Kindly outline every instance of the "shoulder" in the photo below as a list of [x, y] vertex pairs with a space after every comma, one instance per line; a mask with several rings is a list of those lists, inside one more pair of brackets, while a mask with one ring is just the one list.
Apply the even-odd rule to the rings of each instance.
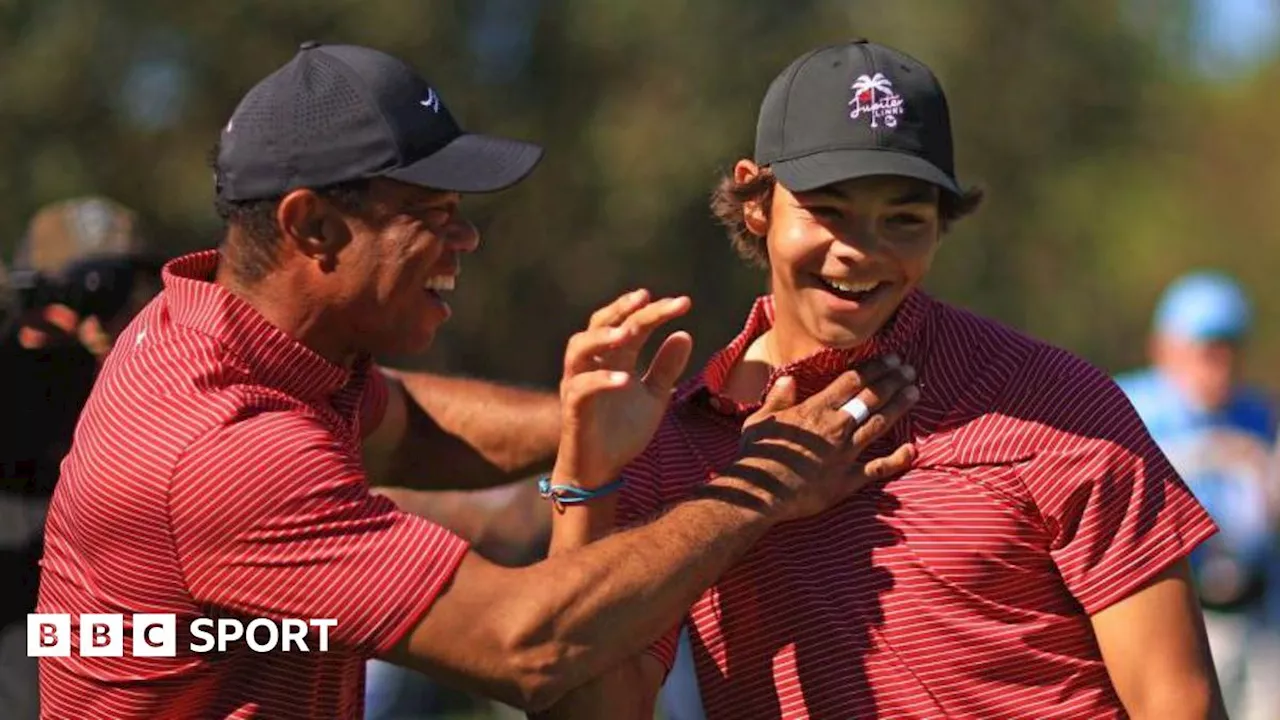
[[1006, 407], [1024, 415], [1031, 421], [1048, 425], [1070, 435], [1093, 437], [1118, 427], [1128, 428], [1136, 418], [1134, 408], [1125, 393], [1113, 378], [1100, 368], [1072, 352], [1047, 344], [1041, 344], [1029, 358], [1016, 381], [1010, 384], [1010, 392], [1004, 400]]
[[970, 410], [958, 418], [963, 425], [956, 439], [964, 456], [976, 461], [1008, 462], [1033, 458], [1049, 448], [1101, 438], [1123, 426], [1125, 434], [1133, 429], [1137, 417], [1125, 394], [1106, 372], [1076, 354], [1009, 327], [1001, 323], [952, 306], [942, 305], [936, 313], [938, 328], [932, 335], [947, 340], [947, 353], [965, 358], [962, 367], [970, 369], [964, 381], [971, 386], [967, 393]]
[[1027, 334], [1010, 326], [1002, 321], [982, 315], [966, 308], [936, 299], [930, 298], [929, 315], [933, 328], [932, 335], [937, 336], [939, 332], [951, 338], [949, 347], [956, 349], [964, 347], [962, 340], [978, 340], [984, 343], [994, 343], [1005, 349], [1025, 349], [1044, 344]]
[[198, 395], [208, 391], [242, 384], [248, 376], [244, 367], [222, 340], [192, 328], [171, 321], [162, 302], [156, 301], [147, 307], [126, 329], [117, 340], [103, 367], [102, 382], [119, 387], [126, 385], [134, 390], [126, 398], [140, 400], [159, 395], [174, 398]]
[[974, 383], [985, 377], [994, 390], [985, 400], [992, 410], [1018, 410], [1023, 413], [1060, 413], [1063, 400], [1073, 399], [1112, 404], [1124, 395], [1108, 374], [1080, 356], [995, 320], [952, 305], [935, 301], [930, 356], [949, 358], [953, 369], [962, 370]]
[[369, 488], [358, 451], [318, 420], [298, 412], [274, 410], [229, 419], [209, 429], [189, 444], [177, 461], [169, 483], [169, 500], [173, 521], [209, 523], [222, 527], [252, 522], [255, 518], [299, 511], [307, 507], [319, 508], [329, 503], [349, 504], [363, 497]]
[[1270, 437], [1277, 431], [1277, 409], [1274, 397], [1265, 390], [1254, 386], [1243, 386], [1237, 392], [1233, 400], [1232, 414], [1239, 423], [1254, 431]]
[[239, 403], [238, 412], [214, 424], [192, 441], [183, 457], [188, 470], [193, 462], [209, 463], [209, 473], [252, 469], [256, 481], [305, 474], [315, 469], [306, 465], [322, 459], [359, 469], [359, 457], [349, 440], [314, 414], [298, 408], [278, 407]]
[[82, 434], [73, 447], [76, 463], [84, 466], [92, 477], [117, 474], [116, 466], [127, 460], [129, 465], [145, 467], [145, 476], [155, 482], [167, 477], [185, 452], [221, 428], [253, 414], [262, 401], [246, 382], [246, 374], [215, 340], [182, 328], [166, 327], [152, 317], [141, 317], [118, 342], [107, 360], [80, 415]]
[[932, 300], [929, 314], [928, 333], [928, 362], [944, 374], [963, 381], [968, 387], [961, 393], [972, 398], [980, 396], [985, 403], [1023, 369], [1031, 358], [1049, 348], [1046, 344], [999, 321], [948, 303]]
[[1050, 390], [1056, 393], [1087, 394], [1114, 396], [1118, 391], [1116, 384], [1106, 373], [1078, 355], [995, 320], [953, 305], [937, 302], [934, 315], [937, 328], [934, 332], [935, 342], [942, 341], [947, 351], [981, 359], [982, 365], [1000, 365], [1010, 369], [1005, 388], [1005, 398], [1035, 402], [1035, 393]]

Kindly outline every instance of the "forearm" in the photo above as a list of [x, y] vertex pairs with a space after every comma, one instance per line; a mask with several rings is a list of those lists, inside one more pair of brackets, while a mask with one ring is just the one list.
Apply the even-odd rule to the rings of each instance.
[[638, 528], [621, 531], [579, 549], [562, 552], [529, 569], [522, 585], [530, 589], [524, 597], [511, 600], [509, 612], [521, 614], [523, 645], [538, 649], [532, 655], [547, 659], [545, 672], [553, 679], [557, 697], [601, 675], [604, 671], [638, 655], [662, 634], [676, 625], [699, 595], [735, 564], [773, 524], [771, 512], [752, 503], [706, 497], [682, 503], [654, 522]]
[[[530, 720], [651, 720], [665, 671], [657, 660], [643, 651], [569, 692], [546, 712], [530, 715]], [[611, 534], [615, 527], [617, 496], [611, 495], [592, 502], [565, 507], [563, 512], [554, 514], [552, 538], [549, 554], [553, 556], [571, 551]]]
[[548, 555], [552, 556], [576, 549], [612, 534], [616, 527], [615, 518], [617, 506], [617, 493], [583, 504], [566, 506], [562, 512], [553, 512], [551, 540]]
[[555, 394], [500, 385], [491, 382], [423, 373], [395, 373], [404, 385], [407, 397], [407, 434], [395, 451], [387, 475], [388, 483], [424, 489], [476, 489], [494, 486], [551, 469], [560, 437], [559, 399]]
[[662, 666], [654, 658], [642, 654], [625, 661], [580, 687], [573, 689], [552, 707], [544, 712], [529, 714], [530, 720], [652, 720], [664, 673]]
[[423, 491], [384, 487], [375, 489], [377, 493], [388, 497], [407, 513], [426, 518], [446, 528], [470, 542], [473, 549], [488, 560], [507, 567], [528, 565], [544, 557], [550, 533], [550, 508], [538, 498], [537, 489], [530, 483], [519, 483], [481, 491]]

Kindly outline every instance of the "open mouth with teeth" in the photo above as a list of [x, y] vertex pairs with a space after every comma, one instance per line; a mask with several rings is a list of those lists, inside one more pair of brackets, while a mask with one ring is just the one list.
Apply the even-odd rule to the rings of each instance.
[[441, 292], [454, 291], [456, 284], [456, 276], [452, 275], [436, 275], [426, 280], [423, 286], [426, 290], [437, 293]]
[[861, 282], [842, 280], [821, 276], [817, 276], [819, 285], [828, 292], [842, 299], [859, 303], [864, 303], [872, 299], [885, 288], [888, 287], [888, 283], [879, 281]]

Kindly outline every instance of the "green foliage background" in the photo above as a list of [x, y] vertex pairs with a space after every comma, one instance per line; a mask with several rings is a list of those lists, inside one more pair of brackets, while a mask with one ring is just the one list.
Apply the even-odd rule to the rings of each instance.
[[1275, 386], [1271, 370], [1280, 351], [1280, 290], [1271, 278], [1280, 256], [1272, 214], [1280, 183], [1280, 64], [1224, 77], [1199, 74], [1190, 59], [1191, 0], [1093, 0], [1056, 4], [1019, 0], [698, 0], [542, 0], [290, 0], [183, 3], [141, 0], [0, 0], [0, 248], [8, 257], [31, 212], [43, 203], [78, 193], [105, 193], [140, 209], [173, 252], [216, 244], [207, 151], [241, 94], [309, 39], [370, 44], [406, 58], [431, 79], [467, 126], [540, 141], [549, 153], [532, 181], [501, 195], [468, 201], [485, 237], [480, 252], [465, 261], [452, 321], [425, 363], [435, 368], [543, 384], [556, 380], [562, 343], [595, 306], [632, 285], [693, 294], [696, 310], [684, 325], [695, 333], [698, 360], [734, 334], [763, 277], [737, 260], [705, 204], [718, 173], [751, 150], [758, 104], [770, 79], [795, 56], [814, 46], [862, 35], [904, 49], [934, 67], [950, 94], [962, 180], [986, 187], [988, 204], [949, 236], [928, 285], [934, 293], [1072, 349], [1112, 371], [1140, 363], [1152, 305], [1165, 282], [1193, 266], [1208, 265], [1231, 270], [1250, 286], [1260, 320], [1249, 368], [1252, 378]]

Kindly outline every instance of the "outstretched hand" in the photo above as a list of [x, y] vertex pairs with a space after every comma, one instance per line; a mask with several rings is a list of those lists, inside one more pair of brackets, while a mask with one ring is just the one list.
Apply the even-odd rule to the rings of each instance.
[[692, 337], [684, 331], [668, 334], [644, 372], [637, 371], [640, 354], [655, 329], [688, 312], [692, 304], [688, 296], [651, 300], [648, 291], [639, 290], [624, 295], [593, 314], [587, 328], [568, 341], [561, 384], [562, 434], [555, 476], [585, 488], [597, 487], [615, 479], [620, 471], [646, 447], [665, 413], [675, 386], [688, 363], [692, 348]]

